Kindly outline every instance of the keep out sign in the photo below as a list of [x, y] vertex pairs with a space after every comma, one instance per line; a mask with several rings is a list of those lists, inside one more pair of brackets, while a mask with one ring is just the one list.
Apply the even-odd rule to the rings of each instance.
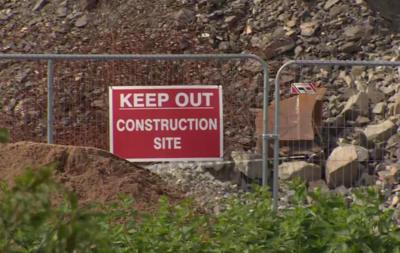
[[191, 160], [212, 160], [221, 159], [223, 154], [222, 88], [218, 86], [115, 86], [109, 88], [110, 114], [110, 151], [120, 157], [132, 161]]

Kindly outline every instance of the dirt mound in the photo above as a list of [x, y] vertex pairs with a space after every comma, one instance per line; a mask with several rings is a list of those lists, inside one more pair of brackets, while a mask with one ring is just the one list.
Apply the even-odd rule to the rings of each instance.
[[168, 186], [160, 177], [143, 168], [118, 158], [105, 151], [93, 148], [42, 144], [43, 143], [21, 142], [12, 144], [0, 145], [0, 179], [12, 183], [14, 177], [20, 175], [25, 171], [27, 167], [36, 168], [54, 162], [58, 163], [55, 175], [56, 179], [75, 192], [82, 203], [90, 201], [104, 202], [112, 200], [117, 198], [118, 194], [123, 193], [130, 195], [134, 197], [137, 209], [146, 210], [150, 209], [157, 204], [159, 197], [163, 195], [168, 197], [173, 201], [181, 198], [179, 192], [173, 188]]

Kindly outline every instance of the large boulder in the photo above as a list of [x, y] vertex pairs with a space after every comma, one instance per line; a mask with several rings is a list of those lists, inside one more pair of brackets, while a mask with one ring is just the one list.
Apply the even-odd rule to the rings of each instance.
[[335, 148], [328, 158], [326, 165], [326, 176], [327, 182], [330, 187], [336, 187], [342, 185], [348, 187], [352, 186], [353, 183], [357, 181], [361, 173], [363, 167], [361, 163], [367, 161], [369, 158], [369, 154], [368, 150], [362, 147], [354, 145], [346, 145]]
[[321, 167], [318, 165], [312, 163], [308, 163], [303, 161], [295, 161], [291, 162], [287, 162], [283, 163], [279, 166], [279, 177], [284, 180], [289, 180], [293, 179], [297, 177], [307, 182], [319, 180], [322, 178], [322, 174]]
[[367, 138], [368, 142], [372, 143], [376, 143], [386, 141], [393, 135], [394, 135], [396, 130], [396, 126], [391, 120], [387, 120], [381, 123], [367, 126], [364, 132]]

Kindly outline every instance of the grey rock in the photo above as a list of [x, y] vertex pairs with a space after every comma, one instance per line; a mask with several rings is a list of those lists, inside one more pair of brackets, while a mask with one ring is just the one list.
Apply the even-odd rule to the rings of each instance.
[[271, 42], [271, 41], [273, 38], [272, 34], [261, 34], [263, 35], [253, 36], [251, 37], [250, 42], [251, 46], [256, 48], [260, 48], [260, 49], [264, 48], [264, 46]]
[[63, 6], [62, 6], [58, 8], [57, 8], [56, 12], [58, 17], [66, 17], [67, 15], [67, 7]]
[[374, 107], [372, 112], [375, 114], [381, 115], [385, 113], [386, 104], [385, 102], [381, 102], [377, 104]]
[[324, 180], [315, 180], [317, 181], [312, 181], [307, 184], [309, 185], [308, 187], [309, 191], [316, 191], [318, 189], [322, 192], [329, 192], [329, 188]]
[[400, 94], [398, 94], [398, 96], [394, 102], [394, 103], [390, 105], [389, 109], [390, 115], [394, 116], [395, 115], [400, 115]]
[[356, 52], [360, 49], [359, 44], [356, 43], [352, 41], [348, 42], [347, 42], [342, 45], [339, 50], [342, 52], [349, 54]]
[[185, 8], [183, 8], [174, 14], [174, 18], [178, 26], [185, 26], [191, 23], [195, 20], [195, 15], [193, 11], [189, 9]]
[[253, 61], [246, 61], [244, 65], [243, 64], [242, 69], [250, 72], [254, 74], [258, 73], [262, 71], [262, 67], [257, 62]]
[[352, 141], [351, 144], [363, 147], [368, 147], [368, 141], [366, 136], [363, 131], [359, 130], [356, 130], [351, 137]]
[[357, 126], [365, 126], [365, 125], [370, 123], [372, 121], [367, 117], [363, 116], [359, 116], [356, 118], [356, 122]]
[[388, 185], [392, 185], [398, 183], [399, 167], [400, 165], [396, 164], [392, 164], [388, 166], [387, 166], [385, 170], [381, 171], [378, 172], [378, 176], [381, 181], [385, 184]]
[[76, 20], [75, 25], [76, 27], [81, 28], [85, 27], [86, 26], [88, 22], [88, 18], [87, 15], [84, 15], [82, 16]]
[[396, 130], [396, 126], [391, 120], [387, 120], [381, 123], [367, 126], [364, 132], [367, 138], [370, 143], [375, 143], [379, 142], [386, 141], [393, 135], [394, 135]]
[[48, 2], [48, 0], [38, 0], [34, 6], [32, 10], [36, 12], [41, 10]]
[[304, 36], [308, 37], [313, 36], [319, 27], [319, 23], [316, 21], [309, 21], [311, 22], [306, 22], [301, 24], [300, 27], [301, 31], [301, 35]]
[[347, 116], [354, 116], [359, 114], [362, 115], [368, 115], [369, 109], [369, 103], [367, 95], [363, 92], [359, 92], [359, 93], [350, 97], [345, 106], [341, 114], [343, 114]]
[[291, 50], [295, 48], [296, 45], [292, 38], [288, 37], [280, 37], [266, 45], [264, 51], [266, 59], [270, 59], [274, 57], [282, 54]]
[[366, 35], [366, 31], [365, 27], [364, 27], [360, 25], [353, 25], [355, 26], [350, 26], [345, 28], [344, 33], [345, 37], [346, 37], [350, 40], [356, 40], [361, 38]]
[[303, 161], [295, 161], [291, 162], [287, 162], [283, 163], [279, 166], [279, 177], [284, 180], [291, 180], [297, 177], [303, 180], [308, 182], [313, 181], [320, 180], [322, 176], [322, 170], [320, 166], [312, 163], [308, 163]]
[[99, 99], [94, 101], [91, 103], [91, 106], [99, 108], [105, 108], [106, 106], [106, 104], [104, 100], [103, 99]]
[[369, 85], [366, 92], [369, 100], [371, 101], [371, 103], [375, 104], [382, 101], [386, 98], [385, 94], [384, 94], [380, 91], [373, 86], [375, 85]]
[[236, 169], [241, 172], [249, 178], [254, 179], [258, 179], [262, 178], [262, 164], [261, 157], [260, 155], [242, 151], [231, 151], [231, 156], [235, 164], [235, 169]]
[[382, 92], [388, 96], [391, 96], [395, 94], [396, 90], [394, 86], [391, 85], [381, 88]]
[[234, 15], [233, 16], [229, 16], [225, 17], [224, 22], [229, 26], [235, 25], [234, 24], [238, 19], [238, 17]]
[[8, 21], [14, 14], [14, 12], [10, 9], [2, 9], [4, 10], [0, 10], [0, 21]]
[[387, 144], [388, 147], [392, 147], [398, 145], [400, 146], [400, 133], [396, 133], [398, 134], [395, 134], [388, 139]]
[[325, 10], [329, 10], [329, 9], [340, 1], [341, 0], [329, 0], [325, 2], [324, 8]]
[[369, 157], [368, 150], [362, 147], [353, 145], [347, 145], [343, 146], [340, 146], [334, 149], [327, 160], [326, 165], [326, 176], [327, 182], [330, 187], [336, 187], [342, 185], [349, 187], [359, 178], [361, 169], [362, 169], [361, 163], [367, 161]]
[[20, 83], [25, 81], [31, 71], [30, 69], [26, 69], [21, 71], [16, 75], [16, 78], [15, 76], [16, 81]]
[[83, 10], [87, 10], [89, 11], [95, 9], [98, 3], [98, 0], [81, 0], [81, 5], [83, 9]]

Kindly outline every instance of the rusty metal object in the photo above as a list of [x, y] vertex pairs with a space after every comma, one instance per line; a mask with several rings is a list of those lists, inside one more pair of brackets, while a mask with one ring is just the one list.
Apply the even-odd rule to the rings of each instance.
[[[316, 94], [301, 94], [282, 100], [280, 113], [281, 131], [280, 140], [282, 144], [293, 144], [294, 141], [298, 145], [283, 145], [281, 152], [285, 153], [289, 153], [290, 150], [285, 150], [285, 146], [298, 147], [298, 152], [293, 152], [293, 149], [290, 153], [295, 154], [313, 153], [318, 152], [318, 148], [312, 145], [319, 128], [322, 123], [322, 100], [326, 92], [326, 88], [318, 88]], [[263, 125], [262, 122], [262, 113], [256, 111], [256, 132], [257, 136], [261, 137]], [[274, 127], [274, 118], [272, 117], [275, 107], [273, 101], [269, 108], [269, 115], [271, 115], [268, 126], [269, 132]], [[260, 151], [261, 139], [262, 138], [258, 138], [257, 145], [257, 151]]]

